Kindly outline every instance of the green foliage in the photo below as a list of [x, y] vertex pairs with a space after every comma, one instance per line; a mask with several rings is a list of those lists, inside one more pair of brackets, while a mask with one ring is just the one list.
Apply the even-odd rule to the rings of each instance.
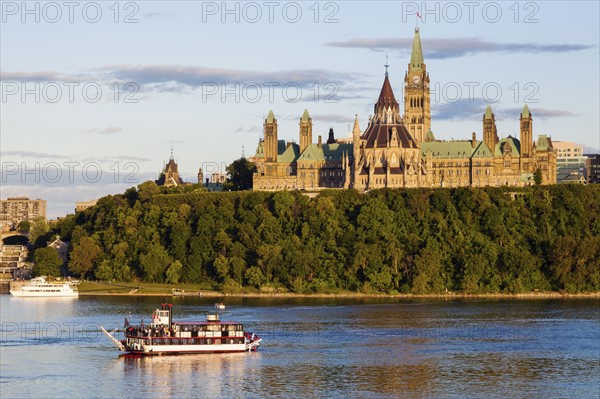
[[49, 232], [49, 228], [48, 224], [44, 218], [40, 217], [35, 220], [30, 226], [29, 235], [30, 242], [34, 244], [35, 247], [41, 247], [46, 246], [44, 239], [47, 233]]
[[519, 292], [553, 290], [584, 292], [600, 290], [600, 185], [575, 185], [484, 188], [377, 190], [364, 194], [351, 190], [326, 190], [312, 200], [299, 192], [231, 192], [211, 193], [190, 187], [166, 189], [148, 181], [119, 195], [103, 197], [95, 206], [59, 222], [43, 237], [59, 234], [71, 243], [69, 268], [73, 273], [111, 280], [203, 284], [236, 293], [244, 286], [253, 286], [265, 292], [286, 290], [299, 293], [333, 292], [347, 290], [377, 293], [407, 293], [430, 294], [459, 291], [469, 293]]
[[540, 167], [539, 167], [535, 170], [534, 175], [534, 181], [536, 185], [541, 185], [542, 183], [543, 178], [542, 177], [542, 172]]
[[252, 189], [253, 183], [253, 173], [257, 172], [255, 164], [249, 161], [244, 157], [242, 157], [231, 164], [227, 166], [226, 170], [229, 178], [224, 187], [225, 190], [237, 191], [244, 190], [248, 190]]
[[27, 220], [24, 220], [19, 223], [17, 227], [17, 231], [21, 233], [27, 233], [30, 231], [31, 227], [31, 222]]
[[181, 278], [181, 272], [183, 267], [182, 263], [178, 260], [175, 260], [168, 268], [166, 272], [166, 281], [167, 283], [178, 284]]
[[92, 238], [84, 236], [75, 244], [71, 253], [68, 265], [69, 271], [80, 276], [83, 280], [87, 274], [92, 271], [92, 269], [96, 264], [96, 262], [101, 253], [101, 248], [96, 244]]
[[63, 262], [58, 253], [53, 247], [43, 247], [35, 250], [34, 259], [35, 264], [33, 268], [33, 274], [36, 276], [43, 276], [58, 277], [62, 276], [61, 269]]

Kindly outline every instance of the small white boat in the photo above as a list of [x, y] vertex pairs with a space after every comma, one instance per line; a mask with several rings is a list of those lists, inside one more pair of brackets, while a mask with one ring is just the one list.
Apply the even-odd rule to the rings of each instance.
[[215, 308], [219, 310], [225, 309], [225, 305], [222, 303], [215, 303]]
[[44, 277], [36, 277], [28, 283], [23, 285], [20, 290], [15, 290], [11, 289], [10, 292], [13, 296], [22, 297], [78, 297], [78, 291], [76, 286], [78, 281], [58, 283], [47, 282]]

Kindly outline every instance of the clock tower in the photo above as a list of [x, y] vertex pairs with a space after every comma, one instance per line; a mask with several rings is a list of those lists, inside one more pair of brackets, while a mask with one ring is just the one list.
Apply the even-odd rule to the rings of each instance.
[[426, 70], [426, 65], [424, 62], [419, 32], [419, 28], [415, 28], [411, 58], [405, 77], [404, 86], [404, 116], [403, 121], [413, 138], [419, 143], [424, 142], [427, 135], [431, 128], [430, 101], [430, 81], [429, 76]]

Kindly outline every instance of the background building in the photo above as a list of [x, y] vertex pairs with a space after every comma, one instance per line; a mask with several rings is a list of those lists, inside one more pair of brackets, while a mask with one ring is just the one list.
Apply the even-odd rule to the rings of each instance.
[[5, 200], [0, 200], [0, 231], [6, 231], [12, 229], [16, 229], [18, 225], [21, 221], [28, 221], [32, 222], [37, 219], [40, 218], [46, 219], [46, 201], [39, 199], [32, 200], [27, 197], [12, 197]]
[[600, 184], [600, 154], [586, 154], [586, 172], [587, 180], [586, 180], [588, 184]]
[[555, 141], [554, 146], [557, 156], [557, 183], [561, 184], [563, 183], [578, 182], [580, 181], [585, 182], [587, 174], [586, 171], [586, 161], [587, 157], [583, 154], [583, 146], [572, 142], [562, 141]]
[[83, 211], [97, 204], [97, 200], [92, 200], [90, 201], [86, 201], [76, 202], [75, 211], [76, 213], [79, 212]]

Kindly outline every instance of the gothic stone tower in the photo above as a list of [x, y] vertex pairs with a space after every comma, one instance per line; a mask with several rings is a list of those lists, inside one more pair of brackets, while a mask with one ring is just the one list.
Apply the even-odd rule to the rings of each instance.
[[300, 154], [312, 143], [312, 118], [310, 118], [308, 111], [305, 109], [299, 123], [300, 129]]
[[492, 152], [493, 155], [496, 145], [498, 144], [499, 140], [497, 133], [495, 120], [495, 116], [492, 111], [491, 107], [488, 105], [485, 111], [483, 118], [483, 141]]
[[266, 119], [263, 126], [264, 128], [264, 154], [265, 162], [277, 162], [278, 148], [277, 121], [274, 116], [272, 110], [270, 110]]
[[430, 80], [429, 75], [426, 70], [426, 65], [424, 62], [419, 32], [419, 28], [415, 28], [411, 58], [404, 80], [405, 85], [404, 96], [404, 108], [405, 112], [403, 120], [409, 132], [418, 143], [424, 142], [427, 134], [431, 128], [430, 97]]
[[521, 169], [526, 172], [534, 172], [533, 152], [532, 121], [532, 116], [527, 105], [525, 105], [520, 116], [520, 130], [521, 164]]

